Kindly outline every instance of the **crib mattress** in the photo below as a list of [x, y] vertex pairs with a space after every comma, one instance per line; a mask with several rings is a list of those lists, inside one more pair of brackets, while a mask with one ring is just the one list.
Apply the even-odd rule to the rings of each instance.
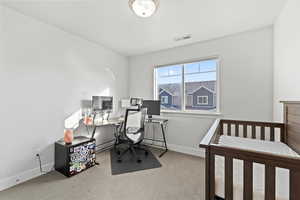
[[[300, 156], [289, 147], [285, 144], [280, 142], [274, 142], [245, 138], [236, 137], [228, 136], [221, 136], [219, 140], [219, 145], [250, 150], [260, 151], [285, 156], [289, 156], [296, 157], [300, 158]], [[264, 190], [265, 176], [264, 172], [265, 170], [265, 166], [261, 164], [255, 163], [253, 165], [253, 200], [264, 200]], [[289, 170], [280, 168], [276, 168], [276, 200], [289, 200]], [[234, 200], [239, 200], [243, 199], [243, 161], [241, 160], [234, 159], [233, 164], [233, 194]], [[215, 192], [217, 196], [224, 198], [225, 196], [225, 181], [224, 170], [225, 168], [224, 157], [216, 156], [215, 163]]]

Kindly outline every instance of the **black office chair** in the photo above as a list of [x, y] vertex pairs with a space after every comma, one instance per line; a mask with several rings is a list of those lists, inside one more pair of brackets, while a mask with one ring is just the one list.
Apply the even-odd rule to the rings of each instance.
[[118, 162], [122, 162], [122, 157], [129, 151], [131, 152], [138, 163], [142, 161], [138, 155], [137, 156], [136, 150], [143, 150], [146, 156], [149, 154], [146, 148], [141, 145], [142, 142], [144, 138], [144, 128], [145, 118], [147, 113], [147, 109], [146, 108], [143, 108], [139, 109], [128, 109], [126, 110], [125, 121], [123, 127], [122, 135], [124, 139], [123, 139], [122, 143], [129, 146], [122, 152], [118, 151], [116, 152], [119, 154], [118, 158]]

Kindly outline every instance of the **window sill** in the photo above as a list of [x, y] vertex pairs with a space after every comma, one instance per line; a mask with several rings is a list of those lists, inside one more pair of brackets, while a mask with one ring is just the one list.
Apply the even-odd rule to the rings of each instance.
[[165, 110], [161, 110], [161, 113], [166, 114], [173, 114], [188, 115], [204, 116], [220, 116], [223, 115], [219, 112], [213, 112], [197, 111], [181, 111]]

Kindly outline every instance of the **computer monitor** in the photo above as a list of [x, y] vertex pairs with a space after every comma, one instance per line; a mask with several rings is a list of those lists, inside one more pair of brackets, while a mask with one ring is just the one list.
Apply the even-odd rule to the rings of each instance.
[[101, 97], [102, 103], [102, 110], [107, 111], [112, 111], [113, 107], [113, 97], [111, 96], [107, 96], [105, 97]]
[[92, 109], [94, 112], [105, 111], [112, 111], [113, 107], [113, 97], [109, 96], [93, 96], [92, 99]]
[[100, 96], [92, 96], [92, 110], [93, 112], [97, 112], [102, 111], [102, 107], [101, 98]]
[[142, 106], [143, 108], [147, 108], [147, 114], [149, 118], [152, 118], [152, 115], [160, 115], [160, 107], [161, 105], [160, 100], [144, 100]]

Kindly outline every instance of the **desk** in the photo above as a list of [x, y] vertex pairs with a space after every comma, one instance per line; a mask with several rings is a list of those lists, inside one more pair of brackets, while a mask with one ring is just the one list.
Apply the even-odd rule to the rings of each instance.
[[[165, 148], [164, 152], [163, 152], [158, 156], [161, 157], [168, 151], [168, 150], [165, 134], [165, 126], [167, 125], [168, 121], [168, 119], [152, 118], [151, 119], [147, 119], [145, 122], [145, 123], [158, 124], [161, 128], [163, 139], [164, 140], [157, 140], [153, 138], [144, 138], [144, 140], [147, 140], [157, 142], [163, 142], [164, 144], [164, 148]], [[158, 145], [154, 145], [153, 144], [151, 145], [156, 146]]]
[[[97, 145], [97, 147], [103, 145], [110, 143], [114, 141], [115, 141], [115, 143], [119, 142], [117, 140], [118, 138], [119, 128], [121, 128], [124, 121], [124, 119], [122, 118], [112, 118], [108, 120], [105, 120], [89, 124], [84, 124], [86, 127], [88, 132], [89, 132], [88, 127], [93, 127], [93, 129], [91, 139], [94, 139], [97, 128], [107, 126], [113, 126], [115, 129], [114, 133], [115, 139], [110, 140], [103, 143]], [[101, 151], [111, 147], [110, 145], [109, 147], [107, 147], [99, 150]]]
[[[93, 127], [93, 131], [92, 134], [91, 139], [94, 139], [95, 133], [97, 128], [100, 127], [107, 126], [111, 126], [115, 127], [115, 131], [114, 133], [115, 137], [116, 138], [111, 140], [97, 145], [97, 147], [102, 145], [110, 143], [114, 141], [116, 141], [115, 142], [114, 146], [119, 143], [118, 139], [119, 139], [118, 135], [120, 131], [118, 130], [123, 127], [122, 126], [124, 122], [124, 119], [122, 118], [112, 118], [108, 120], [104, 120], [96, 123], [89, 124], [85, 124], [86, 128], [87, 126], [87, 131], [89, 126]], [[144, 140], [152, 141], [157, 142], [162, 142], [164, 145], [164, 151], [158, 156], [161, 157], [168, 151], [168, 150], [165, 133], [165, 126], [167, 125], [168, 121], [168, 119], [153, 118], [151, 119], [147, 119], [144, 123], [158, 124], [161, 128], [163, 139], [164, 140], [157, 140], [153, 138], [144, 138]], [[108, 148], [112, 147], [112, 145], [108, 147], [102, 149], [99, 151], [105, 150]], [[152, 146], [156, 146], [158, 145], [153, 145], [152, 143]]]

